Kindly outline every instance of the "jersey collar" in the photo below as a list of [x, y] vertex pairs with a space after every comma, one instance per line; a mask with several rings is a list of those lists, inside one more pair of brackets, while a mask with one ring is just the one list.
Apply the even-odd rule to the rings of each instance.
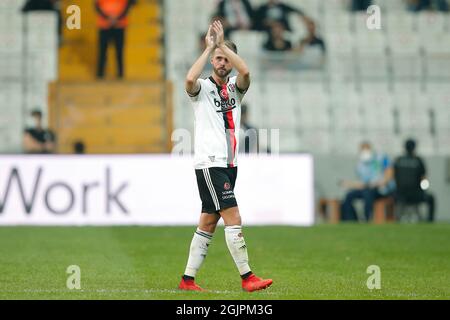
[[[212, 83], [216, 85], [216, 87], [219, 87], [220, 89], [221, 85], [217, 84], [217, 83], [211, 75], [209, 78], [209, 79]], [[230, 78], [228, 76], [226, 84], [227, 86]]]

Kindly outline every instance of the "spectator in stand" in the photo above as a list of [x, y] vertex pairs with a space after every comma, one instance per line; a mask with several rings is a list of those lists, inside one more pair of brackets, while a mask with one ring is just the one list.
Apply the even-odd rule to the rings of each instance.
[[55, 152], [55, 134], [50, 130], [43, 128], [42, 121], [42, 112], [38, 110], [34, 110], [31, 114], [34, 121], [34, 126], [26, 129], [24, 133], [23, 142], [24, 152], [31, 154], [46, 154]]
[[374, 2], [371, 0], [352, 0], [351, 7], [351, 11], [367, 11], [367, 8], [373, 4], [372, 2]]
[[283, 24], [277, 22], [271, 23], [271, 29], [266, 43], [264, 44], [263, 49], [267, 51], [276, 52], [290, 51], [292, 49], [292, 45], [290, 41], [285, 38], [285, 31]]
[[321, 50], [324, 55], [326, 52], [326, 48], [323, 39], [316, 34], [316, 25], [314, 21], [309, 19], [306, 23], [308, 33], [307, 37], [303, 39], [300, 42], [300, 46], [295, 50], [301, 53], [306, 49], [304, 48], [318, 46]]
[[249, 0], [222, 0], [218, 3], [217, 14], [217, 18], [219, 16], [224, 28], [225, 37], [229, 37], [233, 31], [240, 30], [252, 30], [254, 26], [253, 20], [254, 18], [254, 12]]
[[325, 44], [323, 40], [316, 32], [316, 25], [313, 20], [307, 19], [306, 25], [308, 33], [306, 37], [301, 40], [299, 45], [295, 47], [293, 51], [300, 54], [299, 66], [303, 69], [315, 69], [323, 67], [326, 59], [326, 49]]
[[124, 73], [123, 58], [123, 54], [125, 35], [125, 30], [128, 25], [128, 20], [127, 16], [130, 8], [133, 4], [133, 1], [127, 0], [95, 0], [95, 6], [98, 17], [97, 20], [97, 25], [99, 29], [99, 42], [97, 76], [99, 78], [103, 78], [107, 57], [107, 48], [110, 41], [113, 41], [116, 49], [117, 73], [118, 78], [123, 78]]
[[414, 12], [418, 12], [424, 10], [435, 10], [444, 12], [448, 12], [449, 10], [449, 4], [447, 0], [407, 0], [407, 9], [410, 11]]
[[268, 0], [267, 4], [262, 5], [256, 10], [255, 19], [255, 25], [256, 29], [263, 31], [270, 32], [274, 23], [281, 23], [284, 29], [288, 31], [292, 31], [289, 21], [289, 15], [294, 14], [298, 15], [300, 19], [304, 22], [306, 22], [307, 18], [305, 14], [299, 9], [291, 6], [284, 3], [280, 0]]

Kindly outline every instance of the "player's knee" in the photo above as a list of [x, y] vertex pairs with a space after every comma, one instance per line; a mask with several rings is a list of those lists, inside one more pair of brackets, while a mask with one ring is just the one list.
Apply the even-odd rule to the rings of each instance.
[[217, 225], [217, 222], [204, 222], [199, 225], [199, 229], [206, 232], [213, 233], [214, 233]]
[[232, 225], [241, 225], [242, 223], [240, 214], [237, 206], [235, 207], [229, 208], [224, 210], [220, 212], [222, 218], [223, 218], [225, 225], [231, 226]]

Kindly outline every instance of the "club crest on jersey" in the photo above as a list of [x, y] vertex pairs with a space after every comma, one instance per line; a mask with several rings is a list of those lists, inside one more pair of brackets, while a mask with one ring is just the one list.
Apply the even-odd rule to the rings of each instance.
[[229, 84], [228, 86], [228, 90], [231, 92], [235, 92], [235, 85], [233, 84]]
[[224, 188], [225, 190], [229, 190], [231, 187], [230, 183], [226, 182], [225, 181]]
[[219, 92], [221, 98], [225, 100], [228, 100], [229, 99], [229, 95], [227, 90], [223, 89], [222, 88]]

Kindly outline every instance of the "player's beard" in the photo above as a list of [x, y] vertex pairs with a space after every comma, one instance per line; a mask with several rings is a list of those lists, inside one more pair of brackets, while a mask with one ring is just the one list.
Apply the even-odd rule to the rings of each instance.
[[220, 68], [222, 69], [219, 69], [213, 68], [215, 74], [219, 77], [223, 79], [224, 78], [225, 78], [231, 73], [232, 69], [228, 70]]

